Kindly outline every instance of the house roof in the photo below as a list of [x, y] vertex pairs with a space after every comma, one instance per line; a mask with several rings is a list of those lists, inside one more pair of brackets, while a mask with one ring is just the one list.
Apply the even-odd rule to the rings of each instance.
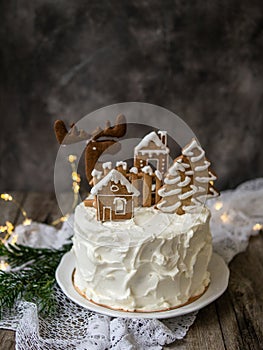
[[[150, 142], [152, 142], [159, 148], [156, 151], [163, 153], [169, 152], [169, 150], [160, 139], [156, 133], [156, 132], [153, 131], [145, 136], [135, 148], [135, 154], [137, 155], [140, 150], [143, 149], [145, 150], [149, 145]], [[156, 150], [151, 150], [149, 151], [153, 152]]]
[[134, 194], [132, 195], [139, 196], [140, 194], [140, 192], [127, 180], [125, 176], [115, 169], [112, 169], [107, 175], [94, 186], [91, 190], [91, 194], [95, 195], [105, 186], [107, 186], [110, 181], [112, 181], [116, 184], [120, 182], [122, 185], [126, 186], [128, 192]]

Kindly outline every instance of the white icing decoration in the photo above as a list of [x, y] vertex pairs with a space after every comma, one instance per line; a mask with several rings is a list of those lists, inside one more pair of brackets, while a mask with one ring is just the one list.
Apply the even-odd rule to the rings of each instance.
[[200, 166], [196, 166], [195, 169], [195, 171], [203, 171], [207, 169], [208, 169], [211, 164], [211, 163], [206, 160], [204, 161], [204, 165]]
[[174, 176], [178, 174], [178, 171], [180, 171], [184, 172], [185, 170], [184, 166], [180, 163], [177, 161], [169, 168], [168, 173], [173, 176]]
[[133, 167], [128, 171], [131, 173], [138, 174], [138, 168], [137, 167]]
[[[158, 154], [165, 153], [169, 153], [169, 149], [165, 146], [155, 132], [153, 131], [145, 136], [135, 148], [134, 151], [135, 155], [138, 155], [139, 151], [142, 154], [153, 153]], [[160, 149], [154, 150], [142, 150], [142, 148], [146, 148], [148, 147], [150, 142], [152, 142]]]
[[162, 173], [158, 170], [156, 170], [155, 173], [156, 177], [160, 180], [162, 179]]
[[210, 187], [209, 189], [210, 193], [211, 191], [213, 195], [214, 194], [216, 196], [220, 195], [219, 194], [213, 187]]
[[126, 203], [127, 203], [127, 200], [125, 198], [119, 197], [115, 197], [113, 201], [113, 205], [114, 203], [115, 205], [116, 201], [121, 200]]
[[190, 165], [186, 163], [182, 162], [180, 163], [183, 165], [185, 169], [190, 167]]
[[187, 176], [186, 176], [185, 180], [179, 183], [178, 184], [179, 187], [183, 187], [188, 185], [191, 181], [191, 178]]
[[157, 133], [161, 136], [166, 136], [167, 135], [167, 131], [163, 131], [159, 130]]
[[110, 188], [112, 192], [115, 192], [119, 190], [119, 187], [115, 184], [111, 185], [111, 188]]
[[186, 156], [192, 156], [195, 154], [191, 151], [195, 148], [201, 149], [200, 148], [200, 146], [198, 145], [196, 140], [194, 139], [193, 139], [188, 146], [184, 147], [183, 151], [182, 149], [182, 154]]
[[191, 162], [196, 162], [200, 160], [204, 157], [205, 153], [204, 150], [201, 150], [201, 151], [200, 155], [193, 157], [191, 157]]
[[179, 180], [180, 182], [181, 177], [179, 176], [172, 178], [165, 177], [164, 182], [164, 183], [169, 185], [176, 184]]
[[210, 183], [208, 182], [216, 180], [216, 177], [210, 173], [209, 175], [211, 176], [207, 177], [195, 177], [195, 180], [201, 183]]
[[158, 191], [158, 193], [161, 197], [165, 197], [175, 195], [181, 193], [182, 190], [179, 188], [180, 189], [175, 189], [167, 191], [168, 190], [164, 188], [160, 188]]
[[178, 196], [178, 197], [180, 200], [184, 200], [188, 198], [194, 194], [194, 191], [192, 190], [189, 191], [184, 193]]
[[190, 175], [190, 176], [194, 174], [194, 171], [193, 170], [189, 170], [185, 172], [185, 175]]
[[97, 169], [93, 169], [91, 173], [92, 176], [98, 178], [96, 179], [101, 179], [102, 175], [102, 171], [98, 171]]
[[195, 192], [196, 194], [196, 187], [192, 185], [190, 187], [193, 189], [191, 190], [186, 192], [178, 196], [179, 199], [182, 200], [186, 199], [193, 195]]
[[[196, 162], [202, 159], [202, 158], [205, 154], [204, 150], [202, 149], [200, 145], [198, 145], [197, 141], [194, 139], [193, 139], [190, 144], [183, 149], [182, 152], [183, 155], [190, 157], [191, 162]], [[196, 156], [192, 156], [194, 155], [193, 151], [194, 149], [198, 149], [201, 152], [200, 155]]]
[[199, 186], [197, 188], [197, 192], [205, 192], [206, 190], [206, 188]]
[[181, 203], [181, 201], [179, 201], [169, 206], [164, 206], [167, 202], [165, 201], [163, 202], [161, 202], [157, 204], [157, 208], [161, 210], [163, 211], [161, 212], [171, 213], [173, 212], [180, 207]]
[[139, 150], [138, 153], [142, 154], [140, 155], [145, 155], [149, 154], [150, 158], [151, 156], [152, 158], [153, 154], [159, 155], [161, 154], [165, 154], [168, 152], [165, 150], [154, 150], [150, 149], [148, 150]]
[[167, 131], [160, 131], [160, 130], [156, 133], [159, 135], [161, 136], [159, 136], [162, 142], [166, 145], [167, 143]]
[[123, 161], [120, 161], [116, 162], [116, 167], [120, 167], [119, 166], [123, 168], [123, 170], [127, 170], [127, 163]]
[[110, 162], [106, 162], [102, 164], [103, 169], [111, 169], [112, 167], [112, 162], [108, 161]]
[[198, 196], [197, 199], [203, 202], [205, 200], [209, 198], [213, 198], [218, 196], [218, 192], [212, 187], [210, 187], [209, 190], [209, 192], [203, 195]]
[[153, 175], [153, 171], [151, 167], [152, 166], [146, 165], [148, 166], [145, 166], [141, 169], [143, 173], [144, 172], [146, 174]]
[[133, 193], [133, 195], [138, 196], [140, 195], [140, 192], [123, 176], [120, 172], [115, 169], [112, 169], [109, 173], [92, 188], [90, 193], [93, 194], [97, 194], [105, 185], [106, 187], [109, 182], [109, 181], [113, 181], [116, 185], [119, 182], [126, 187], [129, 193]]

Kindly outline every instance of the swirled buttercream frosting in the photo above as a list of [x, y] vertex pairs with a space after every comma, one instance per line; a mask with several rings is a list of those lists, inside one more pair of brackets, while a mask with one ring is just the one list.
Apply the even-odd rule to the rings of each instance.
[[97, 221], [95, 208], [87, 207], [82, 203], [77, 206], [75, 212], [73, 246], [76, 262], [76, 267], [74, 275], [74, 285], [81, 294], [91, 301], [115, 309], [119, 309], [127, 311], [139, 311], [148, 312], [165, 310], [183, 305], [200, 295], [204, 292], [209, 283], [209, 274], [207, 270], [212, 252], [212, 241], [209, 227], [210, 213], [206, 207], [202, 207], [199, 212], [181, 215], [166, 213], [151, 207], [136, 209], [133, 219], [122, 221]]

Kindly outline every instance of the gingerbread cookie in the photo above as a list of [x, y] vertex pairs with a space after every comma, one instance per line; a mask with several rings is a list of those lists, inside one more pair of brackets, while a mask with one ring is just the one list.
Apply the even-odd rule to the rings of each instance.
[[91, 135], [90, 135], [83, 130], [78, 130], [78, 129], [75, 124], [71, 124], [71, 129], [68, 131], [65, 124], [62, 120], [56, 120], [54, 124], [54, 129], [57, 140], [60, 144], [70, 144], [89, 139]]
[[163, 176], [166, 172], [168, 167], [169, 155], [169, 149], [167, 146], [167, 141], [166, 132], [160, 130], [157, 135], [154, 131], [145, 136], [138, 145], [134, 148], [134, 165], [141, 171], [142, 168], [148, 165], [150, 165], [154, 170], [158, 170]]
[[190, 143], [190, 144], [184, 147], [182, 151], [182, 155], [175, 159], [173, 165], [169, 168], [164, 180], [164, 184], [160, 189], [158, 193], [162, 198], [157, 205], [157, 208], [165, 212], [172, 213], [176, 213], [179, 215], [195, 210], [198, 205], [208, 198], [213, 197], [218, 195], [218, 192], [214, 188], [212, 183], [217, 177], [209, 170], [210, 162], [205, 157], [205, 152], [194, 138]]
[[112, 169], [109, 173], [92, 188], [91, 194], [95, 196], [97, 205], [97, 219], [101, 221], [128, 220], [132, 218], [134, 213], [134, 203], [133, 205], [134, 198], [140, 195], [139, 191], [129, 182], [123, 174], [115, 169]]

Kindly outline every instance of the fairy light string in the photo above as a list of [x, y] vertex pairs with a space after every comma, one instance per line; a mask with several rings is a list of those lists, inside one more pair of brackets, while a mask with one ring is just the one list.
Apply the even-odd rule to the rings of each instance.
[[[8, 202], [12, 202], [19, 210], [24, 218], [22, 224], [25, 226], [30, 225], [32, 221], [27, 215], [27, 213], [20, 203], [9, 194], [7, 193], [2, 193], [0, 196], [1, 200]], [[0, 239], [4, 244], [13, 234], [14, 228], [15, 228], [14, 224], [9, 221], [6, 221], [5, 224], [0, 226], [0, 233], [5, 233], [5, 237], [0, 237]], [[15, 239], [11, 241], [11, 243], [15, 243], [16, 239]]]
[[[77, 172], [77, 168], [76, 163], [77, 157], [74, 155], [69, 155], [67, 159], [70, 164], [71, 168], [71, 176], [72, 184], [73, 200], [71, 208], [73, 210], [78, 203], [80, 187], [81, 177]], [[4, 225], [0, 225], [0, 241], [4, 244], [8, 243], [15, 244], [18, 238], [14, 231], [15, 227], [14, 223], [7, 220]], [[26, 226], [31, 225], [32, 219], [28, 217], [26, 210], [23, 207], [13, 196], [8, 193], [1, 193], [0, 198], [3, 201], [11, 203], [15, 205], [19, 210], [23, 217], [22, 225]], [[52, 226], [56, 226], [60, 223], [67, 221], [71, 213], [68, 213], [58, 218], [51, 223]], [[0, 270], [5, 271], [10, 269], [8, 262], [3, 258], [5, 257], [0, 257]]]
[[[12, 244], [16, 243], [18, 237], [14, 233], [14, 228], [15, 228], [14, 224], [9, 221], [5, 221], [5, 225], [0, 225], [0, 233], [4, 234], [4, 237], [0, 237], [0, 241], [4, 244], [8, 241]], [[30, 225], [32, 221], [27, 215], [27, 213], [20, 203], [9, 194], [7, 193], [1, 193], [0, 197], [2, 201], [8, 202], [12, 202], [19, 210], [24, 218], [22, 224], [25, 226]], [[8, 263], [4, 257], [1, 257], [0, 262], [0, 270], [5, 271], [9, 271], [10, 267]]]
[[[71, 208], [73, 211], [78, 202], [80, 187], [81, 177], [77, 172], [77, 168], [76, 163], [77, 157], [72, 154], [68, 156], [68, 162], [70, 163], [71, 167], [72, 190], [73, 192], [73, 202]], [[23, 207], [13, 196], [8, 193], [2, 193], [0, 197], [3, 201], [8, 202], [12, 202], [20, 211], [24, 219], [22, 223], [25, 226], [30, 225], [32, 221], [27, 215], [27, 213]], [[13, 233], [15, 227], [13, 223], [9, 221], [6, 221], [5, 224], [0, 226], [0, 233], [6, 233], [3, 239], [1, 236], [0, 239], [5, 244], [7, 241]], [[51, 225], [55, 226], [62, 222], [66, 222], [70, 214], [69, 212], [53, 221]], [[14, 243], [16, 242], [11, 242]]]
[[[81, 179], [80, 174], [77, 173], [77, 169], [76, 162], [77, 158], [76, 155], [69, 155], [68, 158], [68, 162], [70, 163], [71, 169], [72, 190], [73, 192], [73, 201], [71, 207], [72, 212], [78, 203], [79, 197], [80, 185]], [[70, 212], [66, 214], [53, 221], [52, 224], [54, 226], [58, 225], [59, 223], [67, 221], [69, 216], [70, 216]]]

